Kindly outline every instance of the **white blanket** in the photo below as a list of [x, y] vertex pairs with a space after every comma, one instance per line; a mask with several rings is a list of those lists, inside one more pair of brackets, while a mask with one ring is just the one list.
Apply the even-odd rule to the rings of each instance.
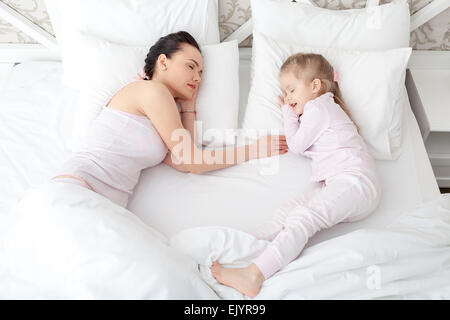
[[[364, 228], [310, 247], [304, 250], [298, 258], [263, 283], [262, 289], [256, 299], [450, 299], [450, 194], [446, 194], [438, 200], [422, 204], [415, 209], [402, 215], [393, 223], [384, 228]], [[183, 231], [171, 238], [171, 246], [190, 255], [201, 265], [200, 270], [203, 278], [217, 293], [222, 299], [250, 299], [232, 288], [219, 284], [211, 275], [209, 267], [215, 259], [227, 267], [245, 267], [264, 250], [268, 242], [263, 240], [257, 240], [247, 233], [224, 227], [202, 227]]]
[[[27, 190], [11, 216], [11, 225], [0, 240], [0, 299], [194, 299], [248, 299], [235, 290], [217, 283], [210, 275], [209, 264], [217, 259], [226, 266], [245, 266], [268, 244], [240, 231], [224, 227], [204, 227], [184, 230], [170, 239], [143, 223], [137, 216], [100, 195], [74, 184], [49, 183]], [[427, 203], [401, 216], [396, 222], [385, 228], [365, 228], [312, 246], [304, 250], [298, 259], [266, 281], [256, 299], [331, 299], [450, 298], [450, 195], [444, 195], [438, 200]]]
[[61, 183], [49, 183], [27, 190], [12, 215], [12, 224], [1, 239], [0, 256], [0, 298], [5, 299], [217, 299], [217, 295], [206, 284], [200, 277], [197, 264], [189, 256], [178, 253], [167, 245], [167, 239], [158, 232], [144, 224], [138, 217], [99, 194], [75, 184]]

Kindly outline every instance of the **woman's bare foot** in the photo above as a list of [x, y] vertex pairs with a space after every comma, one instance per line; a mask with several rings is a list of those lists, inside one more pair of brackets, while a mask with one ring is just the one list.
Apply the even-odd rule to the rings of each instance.
[[258, 294], [265, 279], [263, 275], [257, 266], [253, 264], [245, 268], [225, 268], [215, 260], [210, 268], [210, 269], [214, 278], [220, 283], [234, 288], [240, 292], [245, 295], [253, 298]]

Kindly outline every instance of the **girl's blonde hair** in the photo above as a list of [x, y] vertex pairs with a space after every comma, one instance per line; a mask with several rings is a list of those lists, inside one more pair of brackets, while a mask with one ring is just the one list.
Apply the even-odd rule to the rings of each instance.
[[[306, 53], [298, 53], [289, 57], [283, 64], [280, 70], [280, 74], [290, 71], [294, 72], [294, 74], [298, 79], [302, 79], [310, 82], [316, 79], [320, 79], [322, 84], [319, 94], [323, 94], [327, 92], [332, 92], [334, 96], [334, 100], [342, 109], [354, 123], [354, 122], [348, 109], [343, 100], [341, 92], [338, 83], [334, 81], [334, 70], [330, 63], [320, 54]], [[359, 127], [355, 124], [359, 133]]]

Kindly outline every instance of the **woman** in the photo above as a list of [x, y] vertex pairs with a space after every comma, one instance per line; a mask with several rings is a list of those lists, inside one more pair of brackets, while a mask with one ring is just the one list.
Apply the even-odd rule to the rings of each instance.
[[[76, 152], [63, 166], [59, 175], [52, 178], [54, 182], [63, 182], [76, 183], [103, 195], [119, 205], [126, 207], [128, 199], [137, 183], [142, 170], [156, 165], [163, 161], [170, 166], [182, 172], [201, 173], [228, 167], [262, 156], [271, 156], [287, 152], [287, 146], [284, 136], [269, 136], [261, 138], [252, 144], [229, 149], [201, 150], [196, 147], [194, 140], [195, 103], [201, 79], [203, 61], [200, 49], [194, 38], [188, 32], [180, 31], [161, 38], [150, 49], [145, 61], [144, 74], [141, 80], [132, 82], [121, 88], [112, 97], [92, 124], [83, 148]], [[231, 150], [234, 155], [232, 161], [226, 156]], [[268, 152], [261, 155], [258, 149], [264, 148]], [[211, 158], [222, 160], [228, 160], [211, 162]], [[176, 102], [180, 105], [181, 111], [177, 109]], [[180, 144], [180, 137], [185, 139]], [[236, 156], [246, 154], [242, 157]]]

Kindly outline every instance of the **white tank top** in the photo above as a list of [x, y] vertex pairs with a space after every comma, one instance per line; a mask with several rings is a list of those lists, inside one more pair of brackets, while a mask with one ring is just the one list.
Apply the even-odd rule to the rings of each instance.
[[74, 175], [83, 179], [98, 193], [103, 195], [121, 206], [126, 207], [129, 199], [137, 183], [143, 169], [157, 165], [163, 161], [168, 151], [166, 146], [149, 118], [133, 114], [108, 107], [104, 107], [99, 115], [92, 123], [81, 148], [67, 161], [63, 164], [60, 174]]

